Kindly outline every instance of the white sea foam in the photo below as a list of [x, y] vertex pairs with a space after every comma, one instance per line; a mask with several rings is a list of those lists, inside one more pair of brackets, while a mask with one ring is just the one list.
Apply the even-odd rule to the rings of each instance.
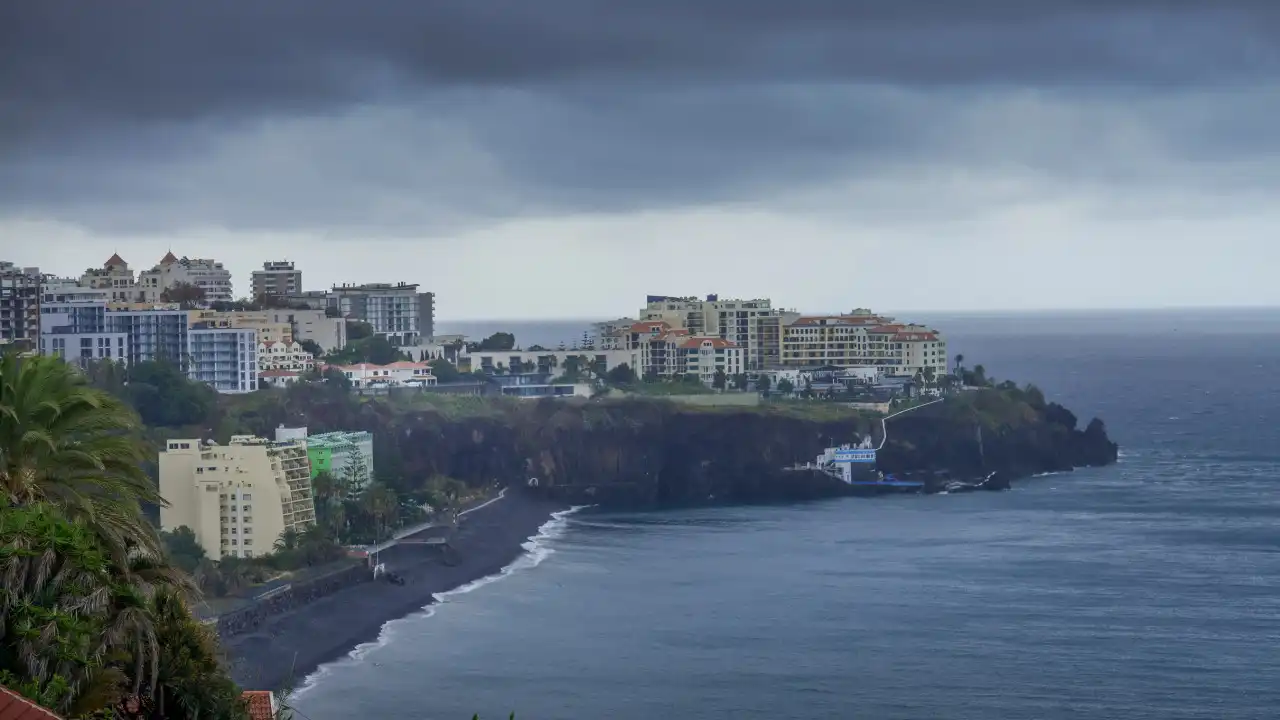
[[590, 506], [582, 505], [552, 514], [550, 519], [540, 527], [538, 533], [522, 544], [523, 553], [497, 573], [479, 578], [449, 591], [433, 594], [434, 602], [407, 616], [389, 621], [383, 624], [376, 640], [358, 645], [344, 658], [324, 664], [308, 675], [290, 697], [292, 701], [305, 694], [338, 667], [362, 662], [372, 652], [387, 645], [392, 639], [396, 627], [419, 618], [428, 618], [434, 615], [438, 606], [506, 577], [518, 571], [534, 568], [556, 552], [548, 543], [563, 535], [568, 526], [568, 516]]

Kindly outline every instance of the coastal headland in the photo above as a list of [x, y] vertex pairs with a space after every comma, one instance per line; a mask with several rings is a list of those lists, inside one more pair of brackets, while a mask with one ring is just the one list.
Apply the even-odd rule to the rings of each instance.
[[964, 393], [889, 421], [886, 438], [878, 416], [823, 404], [722, 408], [691, 407], [654, 399], [517, 401], [409, 393], [367, 399], [318, 385], [230, 400], [220, 407], [216, 425], [224, 431], [266, 435], [279, 426], [307, 425], [315, 431], [354, 429], [371, 431], [380, 471], [411, 489], [413, 480], [445, 475], [474, 487], [507, 487], [503, 499], [469, 513], [450, 536], [447, 556], [431, 546], [408, 542], [382, 552], [378, 558], [404, 582], [361, 582], [264, 620], [251, 630], [224, 638], [235, 679], [248, 688], [280, 688], [376, 637], [385, 623], [430, 605], [435, 595], [499, 572], [522, 554], [523, 546], [558, 509], [587, 504], [609, 509], [652, 509], [704, 504], [788, 502], [842, 496], [852, 492], [844, 483], [821, 473], [785, 472], [796, 463], [811, 460], [827, 447], [870, 439], [883, 445], [878, 455], [879, 470], [895, 473], [942, 472], [957, 478], [976, 478], [995, 471], [1010, 479], [1116, 461], [1117, 448], [1098, 419], [1081, 428], [1070, 410], [1044, 400], [1037, 391], [991, 388]]

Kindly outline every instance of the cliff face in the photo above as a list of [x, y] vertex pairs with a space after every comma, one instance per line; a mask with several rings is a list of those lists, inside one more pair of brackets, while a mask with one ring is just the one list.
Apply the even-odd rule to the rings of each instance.
[[[809, 499], [846, 493], [844, 484], [816, 473], [782, 472], [784, 467], [811, 460], [826, 447], [880, 434], [878, 421], [856, 415], [834, 420], [819, 420], [756, 409], [711, 412], [658, 401], [580, 402], [550, 401], [529, 402], [482, 415], [450, 417], [429, 409], [407, 409], [383, 402], [355, 402], [343, 397], [318, 395], [305, 403], [282, 403], [241, 417], [239, 430], [269, 435], [277, 424], [308, 424], [314, 433], [338, 428], [371, 430], [375, 437], [375, 461], [380, 473], [402, 478], [410, 486], [438, 473], [473, 483], [522, 483], [537, 477], [539, 492], [564, 502], [625, 507], [660, 507], [714, 502], [741, 503]], [[955, 475], [1000, 470], [1013, 476], [1114, 462], [1116, 449], [1097, 420], [1084, 432], [1075, 429], [1075, 416], [1053, 404], [1037, 409], [1001, 395], [969, 402], [950, 401], [889, 422], [889, 441], [881, 454], [880, 468], [888, 472], [947, 468]], [[983, 428], [981, 452], [977, 439], [978, 426]]]

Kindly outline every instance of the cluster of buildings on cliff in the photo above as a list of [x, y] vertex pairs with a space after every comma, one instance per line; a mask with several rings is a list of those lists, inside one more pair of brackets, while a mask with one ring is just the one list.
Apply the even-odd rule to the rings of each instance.
[[912, 376], [922, 372], [939, 376], [946, 374], [948, 363], [946, 344], [938, 330], [897, 320], [863, 309], [835, 315], [811, 315], [773, 307], [771, 299], [721, 299], [715, 295], [700, 297], [649, 296], [636, 317], [595, 324], [592, 344], [599, 349], [633, 352], [637, 374], [660, 377], [694, 374], [704, 378], [719, 371], [729, 375], [792, 368], [838, 367], [843, 368], [872, 368], [888, 376]]
[[359, 493], [374, 476], [372, 436], [367, 432], [337, 432], [309, 435], [306, 428], [277, 428], [274, 439], [234, 435], [226, 446], [198, 439], [170, 439], [159, 455], [159, 489], [170, 505], [161, 508], [161, 526], [165, 531], [188, 526], [208, 555], [215, 560], [228, 556], [247, 558], [271, 553], [276, 540], [288, 530], [301, 532], [315, 525], [316, 519], [313, 479], [322, 472], [348, 481], [347, 492]]
[[250, 309], [233, 301], [230, 272], [219, 261], [178, 257], [169, 252], [150, 269], [137, 272], [116, 253], [100, 267], [90, 268], [77, 278], [63, 278], [0, 260], [0, 343], [18, 343], [43, 354], [63, 357], [69, 361], [110, 360], [124, 363], [161, 360], [175, 364], [191, 377], [227, 394], [257, 390], [261, 380], [270, 383], [293, 377], [314, 367], [316, 351], [327, 353], [347, 345], [347, 320], [362, 320], [396, 345], [417, 346], [434, 335], [434, 295], [408, 283], [338, 286], [326, 291], [304, 291], [301, 272], [291, 262], [271, 261], [251, 275], [253, 298], [260, 301]]
[[252, 273], [251, 291], [262, 309], [241, 309], [232, 301], [231, 274], [217, 260], [180, 257], [168, 252], [152, 269], [136, 272], [117, 253], [77, 278], [61, 278], [0, 261], [0, 342], [23, 342], [40, 352], [72, 360], [107, 359], [124, 363], [165, 359], [220, 392], [231, 393], [293, 382], [318, 364], [317, 352], [323, 354], [347, 346], [348, 321], [359, 320], [411, 359], [384, 365], [362, 364], [336, 367], [358, 388], [437, 385], [428, 361], [445, 358], [464, 371], [483, 370], [502, 378], [501, 393], [525, 397], [582, 393], [519, 375], [559, 375], [570, 363], [583, 362], [600, 375], [624, 364], [641, 377], [657, 379], [696, 378], [710, 385], [719, 378], [766, 373], [782, 376], [800, 369], [839, 368], [891, 377], [946, 374], [948, 366], [946, 342], [937, 330], [861, 309], [839, 314], [807, 314], [775, 307], [770, 299], [650, 296], [635, 317], [599, 323], [573, 348], [486, 351], [469, 350], [464, 337], [434, 335], [434, 295], [410, 283], [342, 285], [319, 291], [304, 290], [302, 273], [292, 262], [270, 261]]

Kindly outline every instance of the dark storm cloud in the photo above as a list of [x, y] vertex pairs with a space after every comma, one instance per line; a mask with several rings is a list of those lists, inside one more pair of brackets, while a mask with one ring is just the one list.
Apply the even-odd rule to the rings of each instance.
[[8, 101], [8, 122], [30, 127], [55, 110], [126, 117], [180, 119], [206, 115], [305, 110], [418, 87], [458, 84], [514, 85], [582, 79], [612, 81], [835, 81], [922, 85], [984, 83], [1044, 84], [1109, 82], [1154, 84], [1236, 81], [1276, 72], [1278, 4], [1270, 1], [1028, 0], [542, 0], [218, 0], [115, 0], [108, 2], [43, 0], [4, 3], [0, 11], [0, 85]]
[[[261, 226], [348, 222], [358, 215], [410, 226], [449, 213], [493, 215], [641, 207], [733, 199], [806, 179], [810, 183], [883, 162], [947, 154], [947, 142], [983, 140], [966, 122], [966, 107], [984, 92], [1034, 86], [1062, 92], [1113, 87], [1144, 96], [1271, 81], [1280, 69], [1280, 2], [1120, 0], [453, 0], [116, 0], [109, 2], [39, 0], [0, 3], [0, 210], [72, 216], [84, 222], [169, 227], [182, 222]], [[1255, 142], [1269, 125], [1218, 142]], [[1003, 128], [994, 141], [1017, 143], [1017, 128]], [[929, 101], [899, 91], [928, 90]], [[1053, 160], [1071, 164], [1070, 151]]]

